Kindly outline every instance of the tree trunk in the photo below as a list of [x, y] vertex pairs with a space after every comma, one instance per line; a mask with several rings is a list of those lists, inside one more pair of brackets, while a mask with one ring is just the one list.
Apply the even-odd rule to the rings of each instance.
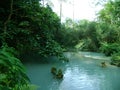
[[7, 26], [10, 20], [13, 13], [13, 0], [11, 0], [10, 8], [10, 12], [7, 19], [4, 23], [3, 32], [2, 43], [3, 45], [6, 44], [6, 40], [7, 32]]
[[60, 21], [61, 23], [62, 15], [62, 1], [60, 1]]
[[73, 31], [74, 29], [74, 0], [73, 1]]
[[45, 3], [44, 0], [42, 0], [43, 2], [43, 7]]

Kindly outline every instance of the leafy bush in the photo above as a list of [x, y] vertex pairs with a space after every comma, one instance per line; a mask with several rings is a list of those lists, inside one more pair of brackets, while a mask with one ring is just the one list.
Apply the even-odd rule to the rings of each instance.
[[119, 67], [120, 67], [120, 53], [116, 53], [112, 55], [111, 61], [111, 65], [115, 65]]
[[46, 45], [40, 49], [39, 54], [43, 57], [53, 56], [57, 56], [59, 60], [61, 60], [68, 61], [68, 60], [63, 54], [63, 50], [59, 44], [53, 40], [51, 39], [49, 39], [46, 43]]
[[4, 46], [4, 47], [0, 49], [0, 90], [26, 90], [22, 88], [26, 87], [24, 86], [29, 87], [30, 87], [29, 82], [30, 82], [28, 77], [27, 76], [23, 65], [18, 58], [15, 57], [15, 53], [13, 52], [16, 52], [15, 49], [8, 47]]
[[101, 43], [100, 51], [101, 50], [104, 54], [105, 52], [105, 55], [109, 56], [115, 53], [116, 53], [120, 52], [120, 45], [117, 43], [110, 43], [105, 42]]
[[38, 86], [29, 84], [27, 85], [20, 86], [16, 85], [16, 87], [12, 90], [37, 90], [37, 87]]
[[120, 53], [117, 53], [113, 54], [111, 59], [114, 61], [120, 61]]

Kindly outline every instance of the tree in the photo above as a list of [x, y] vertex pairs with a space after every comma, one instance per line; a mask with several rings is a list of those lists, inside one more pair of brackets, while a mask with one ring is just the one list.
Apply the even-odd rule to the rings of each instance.
[[[42, 56], [47, 56], [54, 55], [61, 56], [62, 54], [62, 49], [59, 44], [55, 41], [55, 37], [57, 33], [56, 32], [60, 30], [60, 20], [56, 13], [53, 12], [51, 8], [50, 8], [48, 4], [46, 7], [43, 7], [39, 2], [39, 0], [29, 0], [31, 1], [25, 0], [20, 0], [22, 1], [15, 0], [13, 4], [12, 16], [11, 17], [9, 20], [9, 23], [7, 23], [7, 36], [4, 38], [6, 43], [9, 45], [7, 46], [13, 47], [17, 50], [22, 54], [22, 53], [26, 53], [33, 52], [38, 53]], [[9, 10], [8, 12], [6, 11], [10, 8], [6, 6], [8, 3], [5, 5], [5, 2], [3, 2], [5, 6], [2, 7], [0, 8], [5, 10], [4, 11], [4, 12], [1, 11], [0, 18], [1, 20], [0, 27], [2, 30], [4, 26], [2, 22], [4, 22], [4, 21], [6, 17], [1, 16], [4, 14], [5, 11], [6, 16], [9, 16]], [[0, 32], [1, 34], [4, 32]], [[12, 43], [10, 42], [13, 41]]]
[[60, 22], [62, 19], [62, 4], [63, 2], [67, 2], [67, 0], [58, 0], [60, 3]]
[[[10, 22], [13, 12], [13, 0], [10, 0], [10, 5], [9, 6], [10, 10], [8, 15], [6, 19], [3, 23], [4, 23], [3, 26], [3, 31], [1, 39], [2, 41], [3, 47], [6, 43], [6, 37], [8, 33], [7, 32], [7, 27], [9, 22]], [[6, 2], [7, 2], [7, 1], [6, 0]]]
[[49, 0], [41, 0], [41, 4], [45, 7], [46, 5], [50, 5], [48, 6], [53, 7], [54, 6], [52, 2]]
[[100, 16], [98, 16], [100, 20], [101, 20], [110, 24], [118, 25], [119, 27], [119, 21], [120, 23], [119, 17], [120, 19], [119, 14], [120, 16], [119, 10], [120, 6], [119, 8], [120, 1], [116, 0], [114, 1], [111, 0], [109, 1], [105, 4], [103, 9], [97, 14]]

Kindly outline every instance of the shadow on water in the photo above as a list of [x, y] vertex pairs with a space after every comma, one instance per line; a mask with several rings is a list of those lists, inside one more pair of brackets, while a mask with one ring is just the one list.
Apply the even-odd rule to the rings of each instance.
[[[49, 57], [47, 61], [47, 63], [25, 63], [25, 65], [27, 69], [28, 76], [30, 77], [32, 83], [38, 85], [39, 87], [39, 89], [37, 90], [120, 90], [120, 68], [113, 66], [109, 65], [110, 59], [109, 57], [105, 57], [104, 55], [100, 53], [84, 52], [73, 53], [71, 52], [66, 52], [65, 54], [70, 60], [70, 62], [66, 63], [58, 62], [57, 58], [55, 57]], [[50, 72], [50, 70], [52, 66], [54, 66], [63, 70], [64, 76], [62, 80], [58, 80], [53, 77], [53, 76]], [[108, 67], [102, 68], [101, 65], [100, 65], [102, 61], [105, 61]], [[33, 58], [29, 57], [27, 59], [31, 58], [34, 62], [35, 58]], [[37, 60], [42, 59], [38, 57]]]
[[34, 53], [30, 53], [28, 54], [24, 55], [26, 54], [22, 55], [20, 56], [22, 57], [20, 57], [23, 63], [31, 63], [34, 64], [32, 63], [38, 64], [36, 63], [43, 64], [56, 63], [59, 61], [59, 63], [62, 63], [63, 61], [58, 60], [58, 58], [54, 56], [46, 57], [42, 57], [38, 54]]

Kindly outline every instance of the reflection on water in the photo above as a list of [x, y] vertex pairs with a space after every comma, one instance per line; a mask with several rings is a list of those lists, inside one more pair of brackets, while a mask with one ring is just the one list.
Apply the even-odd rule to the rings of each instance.
[[[106, 57], [102, 54], [98, 53], [84, 52], [80, 52], [78, 53], [65, 53], [65, 54], [70, 60], [70, 62], [68, 63], [58, 63], [56, 62], [40, 64], [39, 63], [35, 64], [31, 63], [26, 64], [28, 76], [30, 77], [32, 83], [38, 85], [39, 87], [39, 89], [37, 90], [120, 90], [120, 68], [113, 66], [109, 65], [110, 58]], [[53, 66], [55, 66], [62, 69], [64, 72], [64, 76], [63, 80], [58, 80], [54, 79], [54, 78], [50, 72], [50, 68]], [[100, 63], [103, 61], [107, 62], [107, 67], [105, 68], [100, 67]]]

